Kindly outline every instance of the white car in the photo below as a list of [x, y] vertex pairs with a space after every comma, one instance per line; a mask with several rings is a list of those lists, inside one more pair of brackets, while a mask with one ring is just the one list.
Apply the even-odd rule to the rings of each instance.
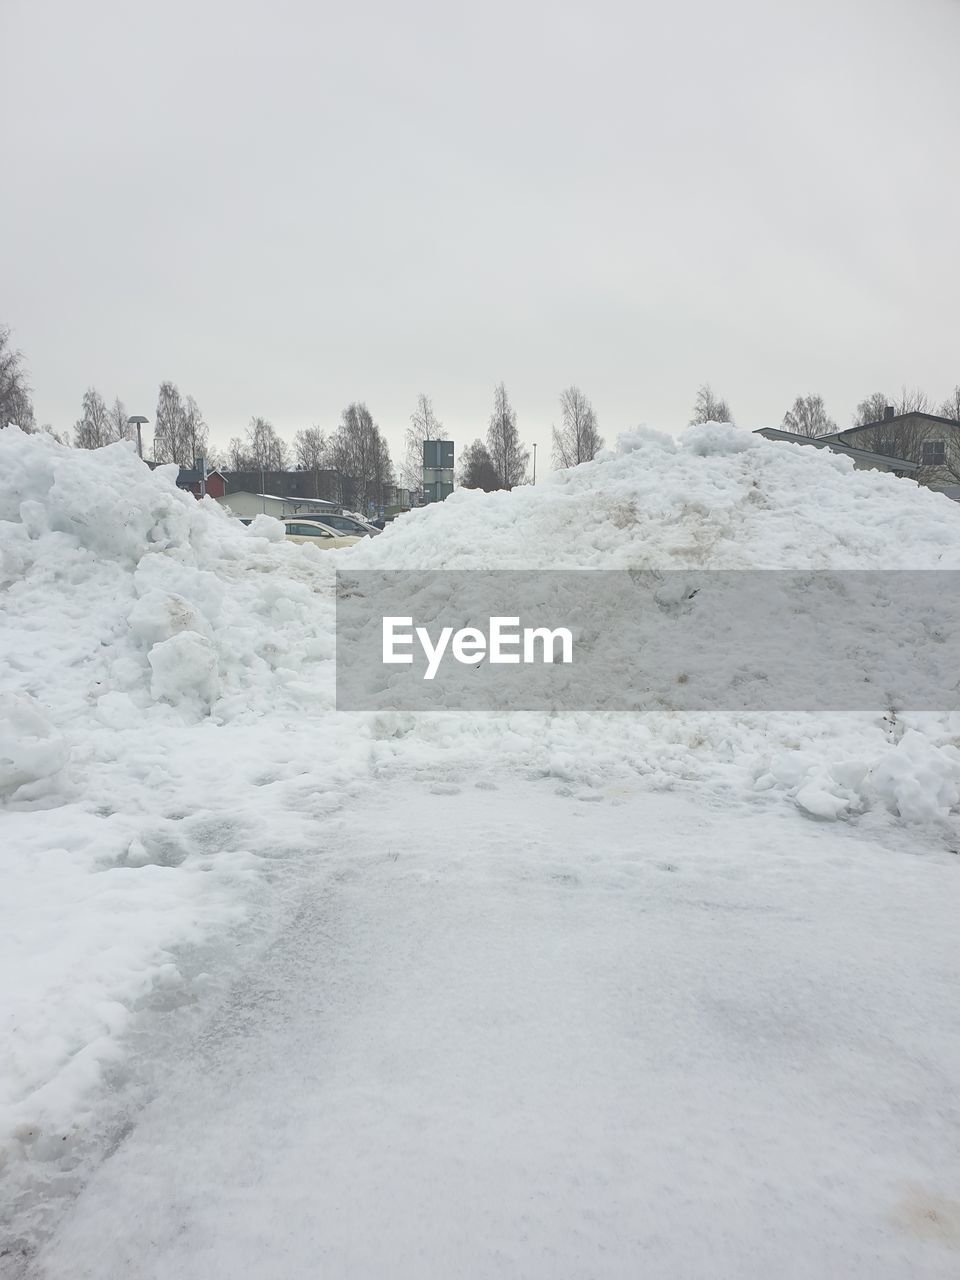
[[361, 536], [349, 535], [341, 535], [318, 521], [302, 518], [290, 518], [283, 521], [286, 539], [296, 543], [313, 545], [321, 549], [336, 549], [352, 545], [362, 540]]

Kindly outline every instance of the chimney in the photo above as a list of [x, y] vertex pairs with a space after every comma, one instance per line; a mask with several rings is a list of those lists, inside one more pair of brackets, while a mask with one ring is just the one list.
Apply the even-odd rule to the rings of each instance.
[[884, 410], [884, 421], [891, 421], [895, 416], [895, 406], [887, 405]]

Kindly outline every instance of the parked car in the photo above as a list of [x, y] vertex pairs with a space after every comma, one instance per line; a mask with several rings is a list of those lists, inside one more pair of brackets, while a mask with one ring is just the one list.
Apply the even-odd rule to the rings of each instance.
[[362, 537], [355, 535], [345, 535], [328, 527], [324, 524], [311, 519], [293, 518], [283, 520], [286, 539], [297, 543], [314, 545], [321, 549], [335, 549], [352, 545], [360, 541]]
[[342, 534], [353, 535], [358, 537], [371, 536], [377, 534], [381, 531], [368, 522], [359, 518], [343, 514], [333, 514], [325, 512], [316, 516], [315, 520]]

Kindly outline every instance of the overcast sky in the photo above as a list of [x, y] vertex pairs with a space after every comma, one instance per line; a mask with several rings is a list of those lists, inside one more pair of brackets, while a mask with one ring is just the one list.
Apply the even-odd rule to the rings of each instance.
[[263, 414], [288, 438], [301, 425], [334, 426], [348, 401], [365, 399], [397, 454], [419, 390], [428, 392], [457, 447], [485, 431], [496, 381], [505, 380], [525, 442], [538, 441], [544, 466], [560, 389], [575, 382], [594, 400], [605, 436], [641, 422], [675, 431], [687, 422], [698, 383], [709, 379], [745, 428], [778, 422], [796, 394], [818, 391], [841, 424], [866, 393], [917, 384], [940, 401], [960, 379], [960, 0], [644, 0], [456, 5], [447, 0], [334, 4], [319, 0], [0, 0], [0, 103], [6, 166], [0, 194], [0, 315], [27, 356], [39, 420], [70, 428], [89, 384], [153, 420], [158, 382], [168, 378], [196, 397], [219, 444]]

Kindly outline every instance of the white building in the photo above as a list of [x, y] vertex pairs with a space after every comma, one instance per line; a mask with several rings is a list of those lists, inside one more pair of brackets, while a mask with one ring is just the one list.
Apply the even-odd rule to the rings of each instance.
[[286, 497], [242, 491], [227, 493], [215, 500], [236, 516], [245, 519], [251, 519], [259, 514], [266, 514], [278, 519], [282, 519], [297, 515], [306, 516], [311, 513], [318, 515], [325, 511], [330, 512], [340, 511], [337, 504], [326, 500], [300, 497]]

